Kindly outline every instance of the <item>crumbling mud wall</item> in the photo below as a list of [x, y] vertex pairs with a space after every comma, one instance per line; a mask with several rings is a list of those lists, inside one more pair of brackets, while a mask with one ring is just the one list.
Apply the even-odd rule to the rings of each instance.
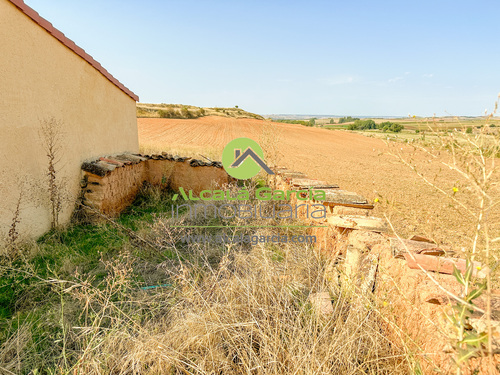
[[85, 162], [82, 166], [83, 175], [81, 200], [83, 204], [107, 216], [116, 216], [132, 203], [142, 186], [146, 182], [156, 186], [169, 186], [176, 191], [180, 186], [187, 190], [192, 190], [194, 194], [198, 194], [203, 190], [225, 185], [230, 182], [230, 177], [224, 170], [220, 162], [209, 162], [183, 157], [175, 157], [165, 153], [160, 155], [124, 154], [115, 156], [103, 157], [91, 162]]
[[[429, 239], [416, 235], [408, 239], [401, 238], [392, 233], [386, 221], [371, 214], [373, 207], [362, 195], [344, 190], [328, 182], [310, 179], [303, 173], [277, 167], [275, 176], [269, 180], [276, 188], [295, 190], [320, 189], [326, 191], [326, 200], [322, 202], [310, 200], [295, 203], [312, 205], [321, 203], [327, 206], [327, 216], [323, 221], [314, 220], [314, 226], [322, 225], [326, 228], [309, 228], [310, 233], [317, 236], [316, 248], [321, 252], [337, 261], [334, 280], [338, 280], [342, 287], [351, 291], [360, 306], [356, 313], [361, 320], [365, 314], [376, 312], [385, 328], [387, 336], [398, 346], [405, 345], [409, 351], [414, 353], [423, 373], [457, 373], [453, 359], [454, 355], [450, 340], [451, 332], [446, 316], [457, 302], [451, 295], [463, 297], [463, 287], [452, 274], [454, 267], [465, 273], [465, 259], [460, 259], [453, 249], [441, 248]], [[498, 353], [494, 357], [495, 371], [500, 371], [500, 290], [492, 295], [494, 350]], [[468, 361], [463, 373], [488, 374], [489, 358], [479, 356]], [[477, 310], [473, 315], [468, 333], [479, 334], [486, 332], [485, 315]], [[474, 265], [474, 276], [481, 279], [489, 272], [488, 268], [478, 263]], [[485, 310], [485, 298], [481, 297], [473, 301], [480, 309]], [[363, 306], [375, 306], [373, 310], [366, 310]], [[324, 302], [318, 309], [325, 310]], [[312, 225], [312, 219], [303, 218]]]

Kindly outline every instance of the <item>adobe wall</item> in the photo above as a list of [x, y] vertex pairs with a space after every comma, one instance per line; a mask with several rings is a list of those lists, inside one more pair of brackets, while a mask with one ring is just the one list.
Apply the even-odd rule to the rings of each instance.
[[113, 154], [127, 152], [138, 152], [138, 136], [135, 100], [115, 85], [99, 71], [58, 40], [9, 1], [0, 0], [0, 52], [3, 57], [0, 61], [0, 85], [2, 92], [0, 108], [0, 241], [6, 235], [12, 222], [16, 204], [21, 193], [23, 198], [20, 221], [18, 228], [25, 237], [36, 237], [49, 230], [51, 219], [48, 203], [47, 179], [48, 163], [40, 131], [41, 122], [53, 118], [61, 123], [59, 149], [58, 178], [65, 183], [65, 198], [60, 220], [63, 224], [69, 222], [80, 187], [81, 165], [84, 160], [94, 159], [104, 154]]
[[115, 156], [103, 157], [92, 162], [87, 162], [82, 165], [83, 176], [82, 193], [81, 197], [83, 204], [97, 210], [101, 213], [111, 217], [116, 216], [132, 203], [140, 189], [145, 182], [157, 186], [168, 186], [175, 190], [182, 186], [187, 191], [191, 189], [196, 196], [203, 190], [220, 187], [229, 183], [231, 179], [218, 162], [205, 162], [191, 158], [172, 156], [166, 153], [159, 155], [123, 154]]

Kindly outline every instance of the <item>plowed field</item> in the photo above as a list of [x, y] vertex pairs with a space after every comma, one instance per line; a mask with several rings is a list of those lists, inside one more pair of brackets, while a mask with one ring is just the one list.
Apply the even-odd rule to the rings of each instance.
[[471, 244], [467, 239], [473, 232], [474, 222], [461, 211], [457, 211], [455, 204], [427, 184], [408, 167], [404, 165], [391, 154], [401, 152], [414, 163], [427, 178], [447, 192], [452, 193], [455, 186], [459, 189], [455, 197], [470, 204], [474, 203], [474, 196], [462, 182], [463, 178], [423, 153], [415, 153], [412, 148], [401, 143], [386, 143], [380, 139], [366, 137], [352, 132], [338, 131], [250, 119], [234, 119], [211, 116], [193, 120], [138, 118], [140, 144], [143, 151], [164, 151], [199, 157], [200, 154], [219, 160], [223, 148], [231, 140], [238, 137], [248, 137], [258, 141], [266, 152], [268, 164], [283, 166], [306, 173], [311, 177], [338, 184], [341, 188], [365, 195], [370, 200], [379, 199], [374, 214], [379, 216], [386, 215], [399, 233], [405, 236], [413, 234], [425, 235], [443, 243], [465, 246]]

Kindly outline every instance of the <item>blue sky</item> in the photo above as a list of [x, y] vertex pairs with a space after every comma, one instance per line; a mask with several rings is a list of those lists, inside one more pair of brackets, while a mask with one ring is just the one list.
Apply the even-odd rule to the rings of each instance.
[[24, 0], [28, 4], [89, 53], [117, 78], [140, 97], [141, 102], [178, 103], [202, 106], [240, 107], [261, 114], [308, 114], [424, 116], [439, 115], [482, 115], [486, 109], [491, 111], [500, 89], [499, 1], [384, 1], [341, 1], [181, 0], [173, 1], [135, 0]]

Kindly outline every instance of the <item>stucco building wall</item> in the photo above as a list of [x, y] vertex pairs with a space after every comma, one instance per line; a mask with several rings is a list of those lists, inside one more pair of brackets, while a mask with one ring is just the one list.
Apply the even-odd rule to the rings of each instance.
[[82, 161], [92, 159], [104, 154], [138, 151], [138, 138], [134, 99], [113, 83], [87, 61], [58, 40], [10, 1], [0, 0], [0, 214], [0, 238], [6, 235], [12, 223], [17, 201], [21, 195], [21, 213], [18, 228], [24, 236], [35, 237], [49, 229], [51, 217], [48, 203], [47, 180], [48, 163], [40, 133], [41, 123], [52, 118], [61, 124], [59, 145], [61, 149], [58, 176], [65, 181], [66, 198], [60, 219], [63, 224], [68, 222], [80, 189], [81, 169]]

